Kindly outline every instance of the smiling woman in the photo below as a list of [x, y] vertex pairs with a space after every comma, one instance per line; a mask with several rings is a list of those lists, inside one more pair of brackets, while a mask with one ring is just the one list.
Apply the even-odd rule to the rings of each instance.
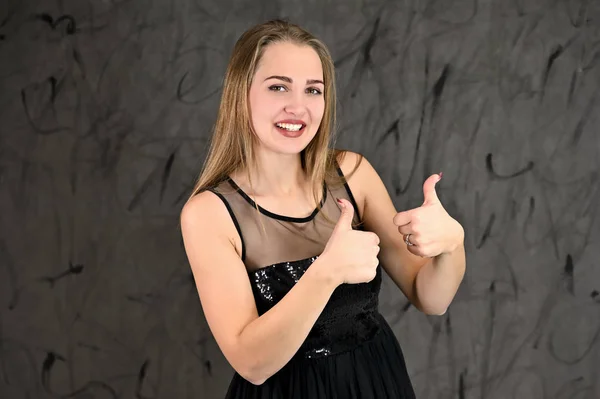
[[335, 117], [335, 87], [333, 62], [325, 46], [302, 28], [283, 21], [271, 21], [251, 28], [237, 41], [225, 76], [223, 93], [209, 153], [198, 181], [181, 214], [183, 240], [207, 322], [222, 352], [236, 372], [225, 397], [233, 399], [258, 398], [314, 399], [329, 398], [359, 399], [415, 398], [399, 343], [377, 307], [383, 268], [416, 307], [431, 315], [443, 313], [456, 292], [465, 267], [460, 225], [446, 214], [433, 190], [439, 176], [431, 176], [424, 184], [426, 200], [420, 209], [397, 213], [382, 181], [367, 160], [355, 153], [330, 148]]
[[[315, 137], [323, 116], [325, 106], [324, 93], [323, 70], [320, 58], [312, 47], [291, 42], [283, 41], [267, 46], [257, 67], [249, 94], [251, 121], [260, 142], [269, 149], [297, 155]], [[282, 140], [281, 136], [288, 138], [301, 139], [292, 141]]]

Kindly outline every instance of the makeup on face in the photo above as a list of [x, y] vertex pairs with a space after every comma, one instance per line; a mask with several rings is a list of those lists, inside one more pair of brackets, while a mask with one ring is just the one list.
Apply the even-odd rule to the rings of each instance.
[[[324, 109], [324, 92], [325, 88], [321, 60], [313, 49], [308, 46], [300, 46], [290, 43], [278, 43], [267, 46], [259, 65], [250, 92], [250, 101], [252, 116], [252, 121], [257, 135], [265, 145], [285, 151], [297, 152], [307, 145], [317, 132], [322, 120]], [[291, 146], [286, 145], [281, 139], [296, 139], [287, 141]]]
[[[296, 138], [301, 136], [305, 131], [307, 124], [306, 120], [298, 119], [286, 119], [282, 120], [279, 120], [274, 123], [276, 130], [284, 136], [290, 138]], [[293, 85], [293, 79], [286, 76], [274, 75], [266, 78], [264, 82], [271, 80], [276, 80], [281, 81], [284, 85], [274, 84], [269, 86], [269, 90], [277, 92], [284, 92], [288, 90], [285, 84], [289, 85]], [[324, 85], [324, 81], [317, 79], [306, 79], [306, 89], [307, 95], [318, 96], [322, 96], [323, 89], [320, 87]]]

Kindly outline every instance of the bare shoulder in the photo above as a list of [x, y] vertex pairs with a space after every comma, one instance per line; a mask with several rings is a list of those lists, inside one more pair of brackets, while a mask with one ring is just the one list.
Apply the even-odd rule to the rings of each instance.
[[244, 265], [232, 241], [232, 235], [237, 234], [234, 223], [224, 202], [212, 191], [204, 191], [191, 198], [184, 206], [180, 214], [181, 230], [185, 250], [190, 265], [205, 317], [216, 341], [227, 359], [236, 370], [243, 370], [247, 362], [243, 358], [244, 354], [238, 349], [237, 338], [245, 326], [258, 317], [250, 282]]
[[241, 255], [241, 241], [236, 229], [235, 225], [223, 200], [214, 193], [207, 190], [196, 195], [187, 202], [182, 209], [180, 215], [180, 222], [183, 236], [197, 236], [202, 237], [204, 242], [214, 240], [229, 241], [234, 247], [237, 253]]

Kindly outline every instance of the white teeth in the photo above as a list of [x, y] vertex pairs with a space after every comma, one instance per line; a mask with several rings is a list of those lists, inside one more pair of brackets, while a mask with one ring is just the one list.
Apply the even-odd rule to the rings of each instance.
[[302, 127], [304, 125], [300, 124], [296, 124], [282, 123], [276, 123], [276, 126], [290, 131], [299, 131]]

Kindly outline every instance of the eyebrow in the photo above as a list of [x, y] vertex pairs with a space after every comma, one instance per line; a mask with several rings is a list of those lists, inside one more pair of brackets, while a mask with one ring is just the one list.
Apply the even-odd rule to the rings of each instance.
[[[274, 75], [266, 78], [265, 81], [271, 79], [276, 79], [284, 81], [288, 83], [292, 83], [293, 81], [292, 79], [286, 76]], [[306, 83], [309, 84], [315, 84], [319, 83], [324, 85], [324, 83], [322, 80], [314, 79], [307, 79]]]

